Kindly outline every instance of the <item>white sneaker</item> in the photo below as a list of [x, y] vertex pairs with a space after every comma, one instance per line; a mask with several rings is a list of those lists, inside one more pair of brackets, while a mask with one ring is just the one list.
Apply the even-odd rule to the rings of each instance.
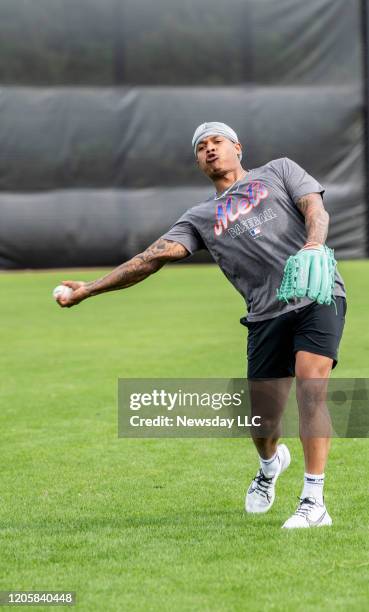
[[290, 463], [291, 459], [289, 451], [286, 445], [282, 444], [277, 447], [279, 463], [279, 468], [276, 474], [270, 478], [266, 477], [260, 468], [258, 472], [251, 484], [246, 494], [245, 505], [246, 512], [251, 513], [266, 513], [272, 506], [275, 499], [275, 485], [278, 478], [281, 473], [286, 470]]
[[301, 499], [298, 507], [294, 514], [286, 521], [282, 527], [287, 529], [315, 527], [328, 526], [332, 525], [332, 520], [328, 513], [324, 503], [320, 504], [314, 497], [307, 497], [305, 498]]

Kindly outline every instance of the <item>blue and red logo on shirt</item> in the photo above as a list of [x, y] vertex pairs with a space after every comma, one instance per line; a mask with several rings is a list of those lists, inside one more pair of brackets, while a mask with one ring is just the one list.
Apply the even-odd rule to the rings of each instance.
[[246, 215], [259, 205], [261, 201], [267, 197], [269, 193], [266, 187], [258, 181], [254, 181], [247, 186], [245, 197], [238, 199], [235, 213], [232, 208], [232, 196], [229, 196], [226, 201], [225, 205], [221, 203], [216, 207], [216, 223], [214, 227], [215, 236], [218, 237], [228, 228], [228, 224], [232, 223], [238, 219], [240, 215]]

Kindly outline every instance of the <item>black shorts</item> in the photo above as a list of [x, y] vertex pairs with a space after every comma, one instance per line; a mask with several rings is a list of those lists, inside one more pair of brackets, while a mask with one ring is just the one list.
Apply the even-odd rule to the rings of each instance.
[[336, 304], [326, 305], [320, 305], [316, 302], [268, 320], [256, 322], [247, 322], [245, 317], [239, 321], [248, 328], [248, 342], [247, 346], [248, 368], [248, 378], [277, 378], [295, 376], [295, 355], [297, 351], [304, 351], [332, 358], [334, 368], [337, 363], [339, 345], [343, 331], [347, 306], [345, 297], [336, 297]]

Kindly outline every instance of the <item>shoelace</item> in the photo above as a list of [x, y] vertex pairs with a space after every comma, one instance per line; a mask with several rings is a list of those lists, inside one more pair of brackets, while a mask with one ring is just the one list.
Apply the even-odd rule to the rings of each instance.
[[316, 501], [314, 499], [310, 498], [302, 498], [304, 499], [298, 498], [300, 499], [300, 503], [294, 515], [298, 515], [303, 517], [306, 518], [310, 511], [313, 506], [316, 505]]
[[272, 483], [273, 479], [273, 477], [268, 478], [264, 474], [261, 469], [260, 469], [257, 475], [254, 479], [254, 481], [256, 484], [254, 491], [255, 491], [260, 495], [266, 497], [268, 501], [270, 501], [269, 492], [269, 488]]

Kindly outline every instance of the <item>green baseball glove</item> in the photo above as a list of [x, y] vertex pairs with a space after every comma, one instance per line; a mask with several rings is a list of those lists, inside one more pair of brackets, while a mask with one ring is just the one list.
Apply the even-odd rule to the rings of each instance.
[[294, 256], [290, 256], [287, 261], [284, 269], [284, 273], [281, 285], [277, 292], [277, 300], [289, 302], [288, 301], [295, 298], [301, 298], [306, 296], [320, 304], [330, 305], [333, 299], [333, 294], [335, 282], [335, 277], [336, 261], [334, 258], [334, 251], [326, 246], [317, 247], [311, 248], [303, 248]]

